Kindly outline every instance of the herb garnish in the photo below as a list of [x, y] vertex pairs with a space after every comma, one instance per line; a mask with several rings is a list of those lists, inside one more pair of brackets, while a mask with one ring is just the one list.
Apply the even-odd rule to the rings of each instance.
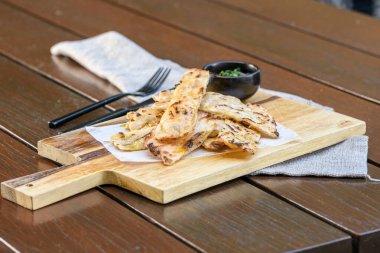
[[242, 75], [241, 69], [240, 68], [236, 68], [232, 70], [225, 70], [220, 72], [219, 75], [219, 76], [232, 77], [237, 77]]

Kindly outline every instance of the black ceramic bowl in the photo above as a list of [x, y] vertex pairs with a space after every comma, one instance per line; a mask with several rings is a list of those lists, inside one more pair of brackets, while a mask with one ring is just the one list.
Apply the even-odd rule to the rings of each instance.
[[[221, 94], [234, 96], [241, 99], [245, 99], [250, 97], [255, 94], [259, 87], [260, 81], [260, 69], [255, 65], [242, 62], [230, 61], [224, 61], [222, 62], [214, 62], [206, 65], [202, 69], [210, 71], [211, 75], [211, 80], [208, 86], [208, 91], [213, 91], [221, 93]], [[218, 75], [221, 71], [229, 70], [233, 70], [237, 68], [241, 68], [240, 69], [243, 75], [235, 77], [222, 76]]]

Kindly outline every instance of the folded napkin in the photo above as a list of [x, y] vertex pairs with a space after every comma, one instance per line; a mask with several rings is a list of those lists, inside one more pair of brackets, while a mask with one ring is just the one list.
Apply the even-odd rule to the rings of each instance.
[[[71, 58], [84, 67], [100, 77], [105, 79], [124, 92], [132, 92], [136, 91], [140, 88], [152, 77], [159, 67], [169, 67], [171, 71], [159, 91], [172, 88], [181, 78], [183, 74], [187, 69], [169, 60], [159, 59], [124, 36], [114, 31], [110, 31], [91, 38], [85, 39], [78, 41], [71, 41], [61, 42], [55, 45], [51, 49], [52, 55], [63, 55]], [[133, 98], [138, 101], [143, 101], [147, 98], [139, 97]]]
[[318, 176], [341, 177], [367, 177], [367, 163], [368, 141], [368, 136], [355, 136], [338, 144], [289, 160], [266, 168], [253, 173], [250, 175], [277, 175], [300, 176]]
[[[116, 86], [122, 91], [136, 91], [154, 74], [158, 67], [164, 66], [172, 68], [171, 73], [165, 82], [161, 90], [170, 88], [179, 81], [182, 75], [187, 69], [169, 60], [159, 59], [139, 46], [135, 43], [119, 33], [111, 31], [91, 38], [78, 41], [62, 42], [55, 45], [51, 48], [52, 55], [63, 55], [71, 58], [100, 77], [104, 78]], [[356, 136], [345, 141], [327, 148], [271, 166], [253, 173], [255, 175], [276, 175], [305, 176], [309, 175], [318, 176], [343, 177], [367, 177], [367, 168], [368, 136]], [[294, 95], [276, 91], [264, 90], [266, 92], [282, 97], [322, 108], [328, 110], [332, 109]]]

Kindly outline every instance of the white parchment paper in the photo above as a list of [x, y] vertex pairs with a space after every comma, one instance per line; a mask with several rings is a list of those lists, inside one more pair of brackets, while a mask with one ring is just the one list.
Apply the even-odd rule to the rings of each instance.
[[[151, 155], [149, 151], [145, 150], [128, 152], [126, 151], [121, 151], [114, 147], [110, 141], [110, 137], [118, 132], [126, 131], [119, 123], [114, 125], [95, 127], [86, 127], [87, 132], [91, 135], [105, 147], [109, 152], [115, 156], [118, 160], [126, 162], [160, 162], [161, 160]], [[271, 146], [276, 146], [280, 145], [299, 139], [299, 137], [296, 132], [278, 123], [277, 129], [279, 133], [280, 137], [277, 139], [261, 138], [260, 141], [259, 148]], [[219, 154], [222, 152], [211, 152], [200, 148], [187, 155], [185, 159], [188, 159], [194, 157], [210, 156]], [[232, 152], [227, 150], [226, 152]]]

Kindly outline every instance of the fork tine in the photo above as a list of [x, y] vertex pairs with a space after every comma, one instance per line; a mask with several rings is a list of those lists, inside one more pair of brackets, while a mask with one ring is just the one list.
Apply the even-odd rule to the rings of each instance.
[[148, 93], [152, 93], [156, 91], [162, 84], [162, 81], [161, 80], [163, 75], [165, 75], [167, 71], [166, 68], [165, 68], [158, 78], [156, 78], [155, 82], [150, 86], [148, 91], [146, 92]]
[[151, 78], [146, 82], [144, 86], [143, 86], [137, 91], [142, 92], [149, 92], [147, 91], [151, 89], [150, 88], [155, 82], [155, 81], [159, 76], [163, 70], [164, 69], [163, 67], [159, 67], [159, 68]]
[[165, 69], [160, 76], [156, 81], [154, 85], [151, 87], [151, 91], [148, 92], [153, 92], [159, 89], [162, 85], [169, 74], [171, 70], [170, 68], [165, 68]]
[[159, 74], [159, 75], [156, 76], [154, 80], [151, 81], [149, 87], [148, 86], [145, 92], [147, 93], [151, 93], [157, 90], [159, 87], [157, 88], [156, 86], [159, 81], [161, 78], [161, 76], [165, 73], [165, 69], [167, 68], [162, 67], [162, 69]]
[[160, 76], [164, 69], [164, 67], [159, 67], [157, 71], [155, 73], [146, 83], [142, 88], [143, 88], [142, 92], [147, 92], [149, 91], [151, 87], [156, 81]]

